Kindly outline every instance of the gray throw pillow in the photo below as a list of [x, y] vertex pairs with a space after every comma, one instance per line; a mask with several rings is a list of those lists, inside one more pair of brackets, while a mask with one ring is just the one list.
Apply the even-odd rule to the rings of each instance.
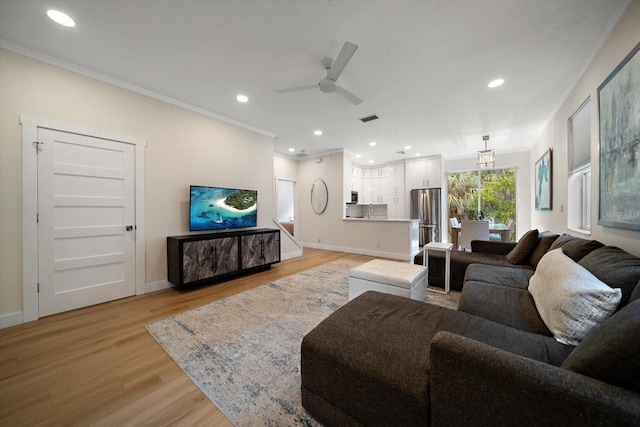
[[612, 287], [620, 288], [622, 291], [622, 296], [621, 305], [625, 305], [629, 299], [640, 278], [640, 257], [635, 256], [619, 248], [611, 246], [605, 246], [591, 252], [580, 260], [578, 263], [588, 270], [602, 281]]
[[600, 325], [577, 346], [562, 364], [562, 368], [598, 379], [602, 381], [640, 392], [640, 300], [636, 300], [624, 307]]
[[533, 250], [537, 244], [538, 238], [538, 230], [534, 229], [529, 231], [520, 239], [516, 245], [505, 257], [506, 260], [512, 264], [519, 264], [528, 259], [530, 254]]
[[564, 234], [555, 240], [549, 249], [551, 251], [558, 248], [562, 248], [565, 254], [576, 262], [580, 261], [585, 256], [594, 250], [604, 246], [602, 243], [594, 240], [588, 240], [572, 236], [567, 234]]
[[535, 267], [537, 266], [540, 260], [547, 252], [553, 243], [560, 235], [547, 231], [539, 234], [537, 244], [531, 254], [529, 258], [529, 264]]

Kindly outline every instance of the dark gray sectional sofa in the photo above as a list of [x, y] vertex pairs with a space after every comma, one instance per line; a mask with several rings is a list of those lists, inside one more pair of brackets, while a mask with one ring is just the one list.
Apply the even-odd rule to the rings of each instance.
[[[452, 290], [461, 291], [465, 277], [466, 269], [471, 264], [481, 264], [516, 268], [533, 271], [542, 257], [560, 235], [549, 232], [539, 234], [534, 248], [522, 255], [518, 263], [509, 262], [506, 257], [516, 246], [515, 242], [484, 241], [480, 240], [472, 241], [472, 252], [454, 251], [450, 252], [450, 285]], [[444, 287], [444, 251], [431, 251], [429, 255], [429, 286]], [[589, 251], [603, 246], [600, 242], [589, 240], [580, 239], [581, 245], [581, 252]], [[423, 265], [423, 253], [421, 252], [414, 259], [414, 264]], [[569, 240], [567, 236], [563, 236], [562, 241]]]
[[[640, 259], [620, 249], [566, 235], [540, 234], [536, 231], [530, 247], [515, 258], [521, 262], [512, 265], [515, 244], [506, 253], [499, 242], [476, 242], [476, 249], [483, 248], [493, 263], [469, 263], [465, 265], [461, 298], [458, 311], [387, 294], [368, 292], [346, 304], [322, 322], [303, 339], [301, 361], [303, 406], [319, 421], [328, 426], [412, 426], [539, 426], [640, 425]], [[539, 261], [547, 252], [557, 248], [612, 288], [621, 288], [622, 297], [616, 312], [591, 332], [576, 346], [558, 342], [540, 316], [527, 286]], [[482, 256], [477, 253], [471, 257], [475, 262]]]

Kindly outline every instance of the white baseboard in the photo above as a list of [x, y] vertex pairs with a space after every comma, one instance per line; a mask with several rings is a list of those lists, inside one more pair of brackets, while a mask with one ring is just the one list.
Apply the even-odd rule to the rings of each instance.
[[146, 283], [145, 286], [145, 293], [149, 293], [154, 292], [161, 290], [172, 288], [173, 286], [169, 281], [165, 279], [166, 280], [162, 280], [150, 283]]
[[22, 324], [24, 323], [24, 319], [23, 312], [22, 311], [18, 312], [9, 313], [4, 315], [0, 315], [0, 329], [2, 329]]
[[[25, 323], [23, 313], [21, 310], [20, 312], [9, 313], [4, 315], [0, 315], [0, 329], [2, 329], [18, 325]], [[161, 280], [159, 281], [145, 284], [145, 293], [148, 293], [157, 291], [167, 289], [172, 287], [171, 283], [166, 280]]]
[[294, 258], [299, 257], [303, 255], [303, 249], [302, 249], [295, 251], [284, 254], [281, 254], [281, 261], [282, 261]]
[[303, 243], [303, 246], [316, 249], [321, 249], [335, 251], [358, 254], [379, 257], [403, 260], [404, 261], [412, 261], [414, 256], [407, 254], [388, 252], [379, 251], [356, 248], [344, 247], [311, 243]]

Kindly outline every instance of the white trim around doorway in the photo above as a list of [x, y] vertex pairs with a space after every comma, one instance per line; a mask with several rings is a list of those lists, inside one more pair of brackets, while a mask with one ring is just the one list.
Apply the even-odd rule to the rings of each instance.
[[136, 245], [135, 249], [136, 265], [135, 290], [137, 295], [144, 294], [146, 290], [145, 281], [145, 243], [146, 239], [145, 226], [145, 160], [146, 140], [82, 126], [65, 123], [49, 119], [25, 115], [20, 115], [20, 122], [22, 129], [22, 176], [23, 262], [23, 304], [22, 323], [37, 320], [39, 316], [37, 287], [38, 281], [38, 233], [36, 224], [38, 211], [37, 206], [37, 155], [34, 143], [38, 136], [38, 128], [44, 128], [113, 140], [135, 145], [135, 199]]

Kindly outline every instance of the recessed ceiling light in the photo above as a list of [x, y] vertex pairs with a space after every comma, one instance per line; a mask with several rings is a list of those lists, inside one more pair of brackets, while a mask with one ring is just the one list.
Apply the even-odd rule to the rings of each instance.
[[315, 130], [314, 133], [314, 135], [318, 136], [322, 135], [322, 131], [320, 130]]
[[415, 156], [418, 157], [422, 154], [419, 153], [416, 153]]
[[356, 157], [357, 158], [361, 158], [362, 157], [361, 154], [356, 154], [355, 158]]
[[372, 164], [373, 162], [374, 164], [374, 160], [369, 160], [368, 163]]
[[405, 146], [404, 149], [406, 150], [410, 150], [412, 147], [408, 145], [409, 146]]
[[48, 10], [47, 13], [48, 17], [58, 24], [68, 27], [75, 27], [75, 23], [73, 19], [65, 13], [55, 10]]
[[377, 145], [377, 143], [373, 141], [369, 143], [370, 147], [371, 145], [372, 147]]
[[504, 80], [502, 79], [497, 79], [492, 81], [488, 84], [489, 89], [490, 88], [495, 88], [501, 86], [504, 82]]
[[292, 147], [287, 150], [290, 152], [295, 152], [295, 148]]
[[239, 94], [236, 98], [238, 102], [244, 103], [248, 102], [248, 97], [246, 95]]

